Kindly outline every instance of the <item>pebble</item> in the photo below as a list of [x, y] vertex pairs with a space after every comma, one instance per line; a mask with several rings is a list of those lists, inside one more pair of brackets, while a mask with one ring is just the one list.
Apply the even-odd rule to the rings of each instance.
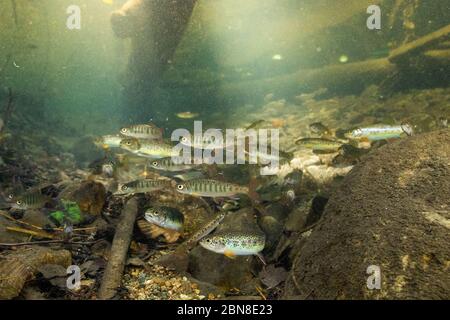
[[155, 300], [203, 300], [207, 299], [211, 300], [218, 299], [212, 294], [203, 294], [196, 283], [191, 283], [186, 276], [179, 275], [175, 272], [151, 263], [157, 260], [162, 254], [170, 253], [164, 250], [151, 257], [148, 263], [149, 266], [145, 268], [133, 266], [126, 269], [123, 279], [123, 286], [127, 289], [127, 293], [124, 299]]

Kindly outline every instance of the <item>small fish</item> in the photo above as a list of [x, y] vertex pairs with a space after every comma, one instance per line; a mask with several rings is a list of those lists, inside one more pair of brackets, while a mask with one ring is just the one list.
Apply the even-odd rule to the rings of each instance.
[[164, 189], [172, 187], [172, 181], [164, 179], [159, 180], [145, 179], [138, 180], [132, 181], [119, 186], [118, 191], [114, 194], [128, 194], [143, 193], [155, 191]]
[[322, 135], [331, 136], [332, 134], [331, 130], [320, 122], [316, 122], [309, 125], [309, 127], [310, 131], [315, 134]]
[[152, 160], [150, 164], [151, 168], [158, 170], [172, 172], [180, 172], [189, 170], [193, 169], [196, 165], [192, 164], [187, 164], [181, 163], [179, 164], [174, 162], [171, 157], [167, 157], [165, 158]]
[[120, 130], [121, 134], [127, 137], [131, 137], [140, 139], [155, 140], [162, 140], [163, 134], [163, 130], [159, 128], [155, 125], [151, 123], [147, 124], [143, 124], [133, 125], [129, 127], [125, 127]]
[[225, 217], [227, 212], [223, 211], [222, 211], [215, 217], [209, 221], [198, 230], [188, 239], [183, 243], [180, 245], [180, 249], [187, 248], [189, 248], [197, 242], [212, 232], [222, 221]]
[[126, 138], [121, 140], [120, 147], [123, 149], [135, 154], [139, 156], [151, 158], [163, 158], [167, 157], [178, 156], [173, 147], [169, 144], [163, 142], [159, 142], [150, 140], [141, 140], [134, 138]]
[[177, 185], [177, 191], [181, 193], [195, 196], [208, 197], [231, 197], [235, 196], [239, 194], [249, 194], [249, 188], [245, 186], [241, 186], [236, 184], [210, 179], [194, 179]]
[[93, 140], [95, 141], [93, 141], [95, 145], [104, 149], [114, 148], [118, 148], [120, 147], [120, 143], [123, 138], [122, 136], [118, 135], [103, 135], [105, 136], [98, 137]]
[[377, 125], [366, 127], [357, 128], [346, 133], [345, 136], [346, 138], [356, 140], [363, 140], [374, 141], [392, 139], [396, 138], [400, 138], [405, 135], [412, 135], [412, 128], [409, 124], [395, 125], [397, 126], [379, 124]]
[[222, 254], [230, 258], [243, 255], [256, 255], [261, 258], [260, 252], [265, 248], [265, 236], [263, 233], [259, 234], [250, 234], [242, 232], [231, 232], [227, 233], [221, 233], [208, 236], [204, 238], [200, 241], [200, 245], [204, 248], [211, 251]]
[[286, 120], [279, 118], [274, 118], [276, 119], [272, 119], [270, 122], [272, 126], [272, 127], [277, 128], [281, 128], [285, 126], [286, 124]]
[[17, 197], [14, 202], [12, 207], [16, 209], [20, 209], [24, 210], [31, 209], [39, 209], [45, 206], [45, 204], [49, 202], [52, 199], [48, 196], [44, 195], [39, 191], [33, 191], [35, 192], [31, 192], [23, 194]]
[[192, 119], [198, 117], [199, 115], [198, 113], [194, 113], [189, 111], [185, 112], [181, 112], [176, 114], [177, 117], [181, 119]]
[[[230, 145], [234, 144], [234, 140], [229, 143], [226, 139], [216, 140], [215, 141], [215, 137], [211, 135], [195, 135], [192, 137], [188, 137], [184, 136], [180, 139], [180, 143], [186, 146], [196, 149], [212, 150], [215, 149], [225, 149]], [[217, 129], [220, 134], [218, 135], [222, 136], [221, 130]]]
[[315, 151], [336, 152], [342, 144], [340, 142], [323, 138], [303, 138], [296, 140], [296, 144], [305, 148], [311, 149]]
[[180, 232], [183, 228], [184, 220], [184, 215], [180, 211], [175, 208], [164, 206], [150, 206], [146, 211], [144, 216], [145, 220], [158, 226], [164, 228]]
[[275, 149], [274, 147], [272, 150], [272, 146], [268, 145], [266, 152], [262, 152], [259, 147], [254, 153], [250, 150], [244, 150], [244, 154], [246, 155], [246, 160], [248, 161], [256, 159], [258, 164], [263, 165], [271, 163], [273, 161], [278, 161], [281, 163], [285, 163], [291, 161], [293, 158], [293, 153]]
[[250, 124], [246, 129], [246, 130], [253, 129], [258, 129], [264, 127], [270, 127], [271, 125], [268, 121], [260, 119], [261, 120], [257, 120]]

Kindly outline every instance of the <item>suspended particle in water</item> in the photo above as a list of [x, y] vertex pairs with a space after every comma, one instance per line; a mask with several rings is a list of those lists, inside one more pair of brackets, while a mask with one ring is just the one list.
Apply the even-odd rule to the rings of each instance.
[[346, 55], [341, 55], [339, 58], [339, 62], [342, 63], [347, 63], [348, 61], [348, 56]]
[[272, 60], [277, 60], [278, 61], [283, 59], [282, 55], [280, 54], [275, 54], [274, 56], [273, 54]]

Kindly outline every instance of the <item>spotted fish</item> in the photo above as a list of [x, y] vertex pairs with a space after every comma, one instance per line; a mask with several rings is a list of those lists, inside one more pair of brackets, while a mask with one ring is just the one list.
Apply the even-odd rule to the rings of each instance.
[[171, 157], [167, 157], [165, 158], [152, 160], [150, 163], [151, 168], [158, 170], [170, 172], [180, 172], [189, 170], [194, 168], [198, 166], [198, 165], [191, 164], [177, 163], [174, 162]]
[[296, 144], [302, 147], [306, 148], [311, 149], [314, 151], [318, 151], [335, 152], [341, 147], [342, 143], [336, 141], [323, 138], [303, 138], [296, 140]]
[[211, 251], [222, 254], [233, 259], [235, 256], [248, 255], [256, 255], [261, 258], [260, 252], [265, 248], [265, 236], [263, 233], [259, 234], [240, 232], [228, 232], [226, 233], [215, 233], [204, 238], [200, 241], [200, 245], [204, 248]]

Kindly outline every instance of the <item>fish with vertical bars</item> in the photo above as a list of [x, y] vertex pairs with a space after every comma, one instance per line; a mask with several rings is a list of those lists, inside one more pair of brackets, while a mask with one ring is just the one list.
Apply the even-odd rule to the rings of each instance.
[[200, 165], [191, 164], [179, 163], [175, 163], [172, 159], [172, 157], [164, 157], [166, 158], [156, 159], [151, 161], [150, 163], [150, 167], [157, 170], [171, 172], [178, 172], [187, 171], [195, 168], [199, 166]]
[[140, 139], [157, 140], [162, 140], [163, 136], [163, 130], [152, 123], [147, 123], [149, 124], [140, 124], [134, 125], [127, 127], [123, 127], [120, 131], [121, 134], [127, 137], [131, 137]]
[[165, 189], [172, 188], [172, 181], [164, 179], [159, 180], [147, 179], [139, 179], [120, 185], [118, 189], [115, 194], [126, 194], [145, 193]]
[[169, 144], [163, 142], [150, 140], [144, 140], [130, 137], [123, 139], [120, 143], [121, 148], [141, 157], [154, 158], [163, 158], [167, 157], [178, 156], [178, 154], [173, 147]]
[[239, 194], [249, 194], [249, 187], [245, 186], [241, 186], [233, 183], [225, 182], [220, 181], [211, 179], [193, 179], [177, 185], [177, 191], [181, 193], [195, 196], [208, 197], [231, 197], [235, 196]]
[[28, 192], [19, 196], [15, 199], [15, 201], [12, 206], [13, 208], [18, 209], [26, 210], [29, 209], [39, 209], [45, 206], [51, 199], [49, 196], [42, 194], [40, 190], [36, 190], [38, 191]]

